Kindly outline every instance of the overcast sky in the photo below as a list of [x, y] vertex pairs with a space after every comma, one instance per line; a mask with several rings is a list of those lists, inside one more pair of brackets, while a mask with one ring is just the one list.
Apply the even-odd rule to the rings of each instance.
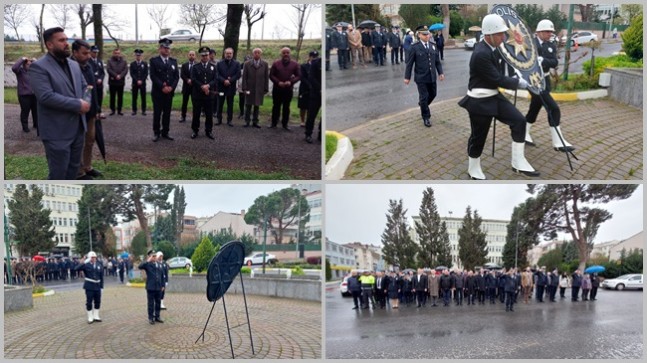
[[[514, 207], [527, 199], [531, 195], [526, 192], [526, 184], [463, 185], [449, 184], [369, 184], [328, 184], [325, 190], [325, 233], [330, 240], [339, 243], [360, 242], [381, 245], [381, 235], [385, 227], [389, 199], [403, 199], [404, 207], [409, 210], [406, 215], [411, 223], [411, 216], [418, 215], [423, 191], [428, 186], [433, 188], [440, 217], [449, 217], [451, 212], [453, 217], [462, 218], [468, 205], [477, 210], [484, 219], [498, 219], [509, 220]], [[602, 224], [594, 241], [596, 243], [612, 240], [623, 240], [643, 230], [643, 189], [641, 184], [630, 199], [607, 204], [604, 208], [613, 214], [613, 218]]]
[[[264, 27], [262, 20], [254, 24], [252, 28], [252, 39], [261, 39], [261, 33], [264, 33], [263, 39], [296, 39], [297, 32], [292, 20], [296, 18], [296, 10], [289, 4], [267, 4], [265, 10], [267, 14], [265, 18]], [[113, 35], [120, 39], [135, 40], [135, 4], [105, 4], [109, 12], [123, 17], [125, 25], [122, 30], [113, 31]], [[152, 4], [143, 4], [138, 2], [138, 27], [141, 40], [147, 40], [158, 39], [158, 28], [147, 13], [147, 8]], [[322, 23], [322, 8], [320, 6], [311, 10], [305, 30], [305, 38], [321, 39]], [[19, 34], [26, 40], [36, 40], [34, 28], [31, 24], [31, 18], [37, 19], [40, 14], [40, 4], [29, 4], [32, 15], [19, 30]], [[71, 38], [74, 34], [81, 36], [78, 16], [70, 11], [69, 20], [66, 26], [66, 34]], [[178, 15], [180, 8], [178, 4], [170, 4], [167, 12], [174, 15], [170, 17], [169, 26], [174, 29], [187, 27], [180, 24]], [[59, 25], [54, 19], [50, 12], [51, 6], [47, 5], [45, 10], [44, 23], [44, 29]], [[212, 26], [205, 31], [205, 39], [222, 39], [216, 27]], [[241, 39], [247, 39], [247, 29], [245, 24], [241, 29]], [[15, 36], [13, 30], [4, 26], [4, 33]], [[88, 37], [92, 37], [93, 28], [91, 24], [87, 29]], [[243, 14], [243, 24], [246, 22]], [[226, 10], [224, 3], [221, 7]], [[109, 36], [104, 32], [105, 38]]]

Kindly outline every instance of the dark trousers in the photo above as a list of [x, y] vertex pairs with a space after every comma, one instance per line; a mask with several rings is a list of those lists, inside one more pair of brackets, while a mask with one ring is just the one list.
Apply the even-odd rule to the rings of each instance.
[[437, 87], [436, 82], [432, 82], [428, 83], [424, 82], [416, 83], [418, 89], [419, 97], [419, 102], [418, 102], [421, 111], [421, 115], [423, 119], [429, 119], [431, 115], [430, 112], [429, 106], [435, 98], [437, 94]]
[[123, 269], [120, 269], [119, 272], [119, 278], [121, 283], [125, 282], [124, 281], [124, 273]]
[[381, 48], [382, 52], [382, 56], [384, 60], [384, 63], [388, 62], [387, 61], [387, 47], [385, 46]]
[[208, 134], [212, 132], [213, 122], [212, 101], [211, 97], [205, 96], [199, 95], [201, 96], [192, 95], [192, 101], [193, 111], [191, 128], [196, 135], [199, 131], [200, 125], [200, 120], [201, 114], [204, 110], [205, 116], [205, 130]]
[[249, 105], [245, 105], [245, 119], [246, 125], [249, 125], [252, 120], [254, 125], [258, 125], [259, 117], [259, 106], [248, 104]]
[[155, 135], [160, 135], [160, 131], [162, 135], [168, 135], [170, 127], [170, 116], [172, 104], [173, 97], [173, 93], [164, 94], [159, 90], [159, 94], [154, 94], [152, 99], [154, 112], [153, 117], [153, 130]]
[[326, 71], [330, 71], [330, 49], [326, 49], [325, 52], [325, 69]]
[[438, 47], [439, 55], [440, 55], [440, 59], [443, 60], [444, 58], [444, 46], [442, 47]]
[[192, 91], [189, 87], [187, 91], [183, 90], [182, 95], [183, 99], [182, 100], [181, 113], [181, 117], [182, 119], [186, 119], [187, 109], [189, 100], [191, 100], [192, 106], [193, 109]]
[[588, 296], [590, 291], [589, 289], [583, 289], [582, 292], [582, 299], [583, 301], [587, 301], [588, 300]]
[[292, 87], [284, 88], [279, 88], [278, 86], [274, 86], [272, 93], [273, 100], [272, 115], [272, 126], [277, 126], [280, 114], [283, 127], [287, 127], [289, 119], [290, 111], [290, 103], [292, 99], [293, 95]]
[[400, 62], [404, 62], [404, 53], [405, 55], [404, 49], [401, 45], [398, 49], [399, 49], [399, 56]]
[[94, 309], [100, 310], [101, 298], [101, 290], [87, 290], [86, 288], [85, 292], [86, 296], [86, 309], [87, 311], [91, 311], [94, 304]]
[[362, 308], [369, 308], [369, 305], [372, 301], [372, 287], [362, 287]]
[[354, 307], [358, 308], [361, 303], [361, 291], [355, 291], [351, 292], [353, 298], [354, 306]]
[[580, 287], [579, 286], [577, 287], [573, 286], [572, 289], [572, 301], [577, 301], [578, 299]]
[[426, 293], [423, 288], [419, 290], [416, 290], [418, 307], [419, 306], [422, 305], [422, 306], [426, 305]]
[[596, 300], [597, 293], [598, 289], [598, 287], [592, 287], [592, 288], [590, 292], [590, 299], [592, 300]]
[[32, 124], [34, 128], [38, 128], [37, 101], [35, 95], [19, 95], [18, 97], [21, 110], [20, 115], [20, 119], [22, 126], [23, 130], [29, 130], [28, 121], [29, 114], [31, 111], [32, 119]]
[[543, 299], [545, 291], [545, 286], [543, 285], [537, 285], [536, 290], [536, 299], [541, 302], [543, 302]]
[[377, 290], [377, 288], [375, 294], [378, 305], [382, 308], [384, 308], [386, 304], [386, 297], [385, 293], [383, 289]]
[[347, 49], [341, 50], [343, 49], [338, 49], [337, 53], [338, 55], [338, 62], [340, 70], [343, 69], [347, 69], [348, 51]]
[[513, 291], [506, 291], [505, 294], [505, 298], [506, 310], [510, 309], [511, 310], [513, 309], [513, 305], [515, 301], [515, 292]]
[[238, 93], [239, 99], [238, 98], [239, 114], [239, 118], [243, 117], [244, 116], [245, 104], [245, 94], [244, 92], [240, 92]]
[[235, 93], [230, 94], [218, 95], [218, 105], [217, 118], [219, 125], [222, 121], [222, 115], [224, 103], [226, 99], [227, 111], [227, 122], [230, 123], [233, 118], [233, 111], [234, 99]]
[[457, 305], [462, 305], [463, 299], [463, 289], [461, 288], [456, 288], [454, 295], [455, 295], [455, 300]]
[[557, 290], [557, 286], [549, 286], [549, 300], [554, 301], [555, 301], [556, 294]]
[[[115, 85], [109, 85], [110, 99], [110, 108], [113, 113], [116, 110], [121, 113], [123, 104], [123, 99], [124, 85], [119, 86]], [[115, 109], [115, 95], [117, 99], [117, 104]]]
[[494, 304], [496, 300], [496, 287], [491, 287], [486, 290], [488, 290], [488, 294], [490, 302], [490, 303]]
[[505, 299], [505, 291], [503, 287], [499, 287], [498, 290], [498, 296], [501, 303], [504, 303]]
[[[509, 126], [511, 131], [511, 135], [514, 142], [524, 142], [525, 136], [526, 119], [511, 103], [506, 100], [493, 99], [493, 102], [498, 102], [499, 115], [494, 116], [500, 121]], [[473, 158], [477, 158], [481, 156], [485, 144], [492, 120], [492, 116], [486, 116], [470, 113], [471, 134], [468, 141], [468, 155]]]
[[373, 49], [373, 62], [376, 66], [380, 65], [384, 65], [384, 54], [382, 51], [382, 47], [376, 47], [374, 48]]
[[564, 287], [560, 287], [560, 298], [565, 298], [565, 292], [566, 288]]
[[311, 91], [309, 100], [307, 117], [305, 131], [305, 136], [311, 136], [313, 133], [315, 122], [316, 117], [320, 109], [321, 105], [321, 93], [317, 92]]
[[104, 96], [104, 89], [103, 82], [101, 85], [97, 85], [96, 90], [97, 88], [97, 100], [99, 108], [98, 112], [100, 112], [102, 107], [102, 104]]
[[391, 63], [393, 64], [397, 64], [402, 59], [398, 60], [398, 56], [400, 53], [400, 51], [401, 47], [391, 48]]
[[80, 167], [84, 141], [85, 131], [79, 120], [77, 133], [74, 139], [70, 140], [43, 140], [49, 170], [48, 177], [49, 180], [72, 180], [76, 179]]
[[148, 315], [148, 320], [152, 320], [160, 317], [161, 299], [161, 291], [157, 290], [147, 290]]
[[478, 302], [482, 304], [486, 303], [485, 302], [485, 291], [483, 290], [478, 290], [477, 295], [478, 293]]
[[137, 111], [137, 102], [138, 96], [141, 96], [141, 109], [142, 113], [146, 113], [146, 86], [145, 82], [138, 86], [135, 82], [132, 85], [132, 109], [135, 114]]
[[451, 298], [451, 290], [449, 289], [442, 289], [442, 294], [444, 306], [448, 306], [450, 302]]
[[561, 113], [560, 108], [550, 94], [551, 86], [550, 78], [546, 76], [546, 88], [538, 96], [531, 92], [531, 101], [526, 117], [527, 122], [533, 124], [536, 120], [539, 112], [544, 104], [548, 115], [548, 121], [550, 126], [560, 126]]

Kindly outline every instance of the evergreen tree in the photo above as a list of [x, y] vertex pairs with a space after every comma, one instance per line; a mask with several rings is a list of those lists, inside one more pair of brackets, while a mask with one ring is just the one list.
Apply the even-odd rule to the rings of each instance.
[[419, 212], [420, 222], [415, 221], [415, 228], [419, 238], [420, 249], [418, 255], [418, 266], [429, 267], [433, 268], [436, 266], [441, 265], [440, 260], [446, 261], [446, 256], [441, 257], [441, 252], [444, 253], [446, 248], [449, 243], [449, 237], [445, 226], [443, 232], [443, 224], [440, 219], [435, 200], [433, 189], [429, 186], [423, 193], [423, 197]]
[[202, 238], [200, 243], [193, 254], [191, 258], [193, 265], [193, 269], [198, 272], [205, 271], [216, 253], [216, 250], [207, 236]]
[[31, 185], [31, 195], [24, 184], [18, 184], [13, 195], [13, 199], [8, 200], [9, 216], [9, 221], [13, 230], [13, 242], [21, 256], [31, 256], [36, 254], [40, 251], [50, 251], [57, 244], [54, 238], [56, 234], [50, 216], [51, 210], [43, 208], [42, 200], [43, 194], [42, 190], [35, 185]]
[[471, 206], [468, 206], [464, 217], [462, 226], [458, 231], [459, 241], [458, 239], [459, 257], [465, 270], [473, 270], [475, 266], [483, 266], [487, 261], [488, 250], [487, 249], [486, 234], [481, 228], [482, 219], [476, 210], [475, 210], [472, 216]]
[[184, 215], [187, 204], [186, 201], [185, 192], [183, 186], [175, 186], [173, 193], [173, 204], [171, 210], [171, 221], [173, 221], [173, 230], [174, 238], [169, 240], [174, 242], [176, 248], [177, 250], [181, 242], [181, 235], [183, 231], [184, 227]]
[[[115, 216], [115, 195], [111, 186], [107, 185], [84, 185], [81, 197], [78, 202], [78, 222], [76, 226], [74, 251], [80, 255], [84, 255], [92, 250], [99, 254], [106, 256], [114, 255], [114, 247], [107, 243], [107, 234], [117, 222]], [[92, 243], [90, 243], [90, 236], [92, 236]]]
[[451, 254], [451, 247], [449, 237], [447, 230], [447, 226], [444, 220], [441, 224], [440, 232], [441, 238], [439, 242], [439, 247], [437, 259], [437, 264], [451, 268], [453, 264]]
[[133, 238], [131, 244], [131, 253], [136, 256], [145, 256], [147, 252], [146, 239], [146, 233], [143, 231], [138, 231]]
[[389, 200], [389, 209], [387, 215], [387, 223], [381, 239], [383, 245], [382, 250], [386, 263], [393, 265], [398, 266], [402, 269], [415, 267], [416, 256], [418, 252], [418, 247], [412, 239], [409, 233], [408, 225], [406, 215], [407, 210], [403, 209], [403, 202], [401, 198], [400, 201]]
[[172, 243], [166, 240], [162, 240], [164, 241], [159, 242], [157, 246], [156, 250], [162, 252], [165, 260], [166, 260], [175, 256], [176, 256], [176, 252], [175, 247]]
[[255, 199], [254, 204], [250, 207], [245, 215], [245, 219], [246, 223], [258, 226], [262, 230], [264, 227], [264, 220], [267, 220], [268, 236], [272, 230], [275, 240], [275, 244], [283, 244], [283, 234], [288, 227], [293, 226], [299, 221], [299, 212], [302, 225], [308, 222], [310, 217], [310, 209], [306, 199], [299, 190], [292, 188], [285, 188], [265, 196], [261, 196]]
[[[381, 14], [380, 7], [378, 4], [354, 4], [355, 18], [357, 24], [365, 20], [371, 20], [375, 21], [383, 26], [390, 26], [390, 20], [386, 18]], [[343, 21], [350, 23], [352, 23], [352, 13], [350, 4], [327, 4], [325, 7], [325, 12], [326, 22], [331, 26], [338, 22]]]
[[174, 227], [172, 216], [160, 216], [153, 227], [152, 236], [154, 248], [156, 249], [160, 241], [171, 241], [175, 240]]
[[541, 221], [533, 216], [532, 211], [538, 207], [533, 199], [531, 197], [514, 208], [510, 222], [507, 226], [506, 242], [503, 251], [503, 265], [507, 268], [515, 267], [515, 257], [517, 260], [517, 266], [523, 268], [528, 266], [527, 256], [528, 250], [539, 242], [538, 235], [538, 228]]

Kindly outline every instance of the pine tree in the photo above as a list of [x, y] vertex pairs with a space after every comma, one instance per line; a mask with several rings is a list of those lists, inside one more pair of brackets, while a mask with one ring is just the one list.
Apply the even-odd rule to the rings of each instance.
[[453, 264], [451, 254], [451, 247], [449, 237], [447, 230], [447, 226], [444, 220], [441, 224], [440, 233], [441, 237], [439, 241], [439, 247], [438, 253], [437, 260], [436, 264], [438, 265], [445, 266], [451, 268]]
[[[433, 189], [429, 186], [423, 193], [423, 197], [419, 212], [420, 222], [416, 221], [414, 226], [419, 237], [420, 249], [418, 255], [418, 266], [429, 267], [434, 267], [442, 264], [440, 261], [446, 262], [446, 249], [449, 244], [449, 237], [445, 225], [443, 230], [444, 221], [442, 224], [436, 205]], [[452, 261], [450, 256], [449, 262]]]
[[184, 227], [184, 215], [186, 207], [187, 206], [184, 188], [181, 186], [175, 186], [173, 193], [173, 203], [171, 211], [171, 221], [173, 221], [173, 230], [174, 238], [169, 240], [174, 242], [177, 251], [181, 242], [181, 235], [183, 231]]
[[[111, 230], [111, 226], [116, 224], [115, 211], [115, 195], [110, 185], [84, 185], [81, 197], [78, 202], [78, 211], [77, 218], [78, 222], [76, 226], [74, 251], [81, 255], [85, 255], [91, 250], [103, 255], [108, 256], [113, 255], [115, 249], [107, 243], [107, 232]], [[92, 237], [92, 243], [90, 243], [90, 234]]]
[[198, 272], [205, 271], [208, 267], [211, 261], [216, 254], [216, 250], [207, 236], [205, 236], [200, 243], [193, 254], [191, 258], [193, 265], [193, 269]]
[[42, 201], [43, 194], [42, 190], [35, 185], [31, 185], [31, 196], [25, 184], [18, 184], [13, 195], [13, 199], [8, 200], [8, 204], [10, 221], [13, 231], [13, 242], [21, 256], [31, 256], [41, 251], [49, 251], [56, 246], [56, 242], [54, 238], [56, 234], [50, 216], [51, 210], [43, 208]]
[[389, 200], [389, 210], [387, 214], [387, 223], [384, 231], [382, 235], [382, 250], [386, 263], [400, 267], [400, 269], [411, 268], [415, 268], [415, 261], [418, 250], [418, 247], [412, 239], [409, 232], [406, 215], [407, 210], [403, 209], [403, 202], [401, 198], [400, 201]]
[[481, 230], [482, 219], [476, 210], [475, 210], [472, 216], [471, 206], [468, 206], [464, 217], [462, 226], [458, 231], [459, 241], [458, 239], [459, 253], [459, 257], [465, 270], [472, 270], [476, 266], [483, 266], [487, 261], [487, 254], [488, 254], [486, 238], [486, 233]]
[[537, 218], [533, 218], [532, 210], [537, 208], [536, 202], [531, 198], [525, 201], [514, 208], [510, 222], [507, 226], [506, 242], [504, 246], [502, 259], [505, 268], [515, 267], [515, 258], [517, 266], [523, 268], [528, 266], [527, 254], [530, 249], [539, 242], [538, 235], [538, 229], [540, 222]]

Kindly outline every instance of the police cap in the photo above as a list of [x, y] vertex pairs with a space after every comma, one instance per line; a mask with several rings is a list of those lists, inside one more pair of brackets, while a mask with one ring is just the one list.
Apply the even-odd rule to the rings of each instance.
[[158, 41], [158, 42], [161, 47], [167, 48], [171, 48], [171, 45], [173, 41], [167, 38], [163, 38]]

